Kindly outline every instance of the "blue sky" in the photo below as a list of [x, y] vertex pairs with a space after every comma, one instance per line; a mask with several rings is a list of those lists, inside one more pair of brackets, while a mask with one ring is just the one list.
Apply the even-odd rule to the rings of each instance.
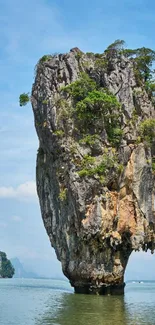
[[[144, 46], [154, 48], [155, 2], [143, 0], [111, 0], [107, 1], [101, 0], [92, 1], [84, 0], [75, 1], [67, 0], [21, 0], [0, 0], [0, 37], [1, 41], [0, 52], [0, 142], [1, 155], [0, 164], [0, 250], [5, 250], [9, 257], [19, 257], [26, 267], [39, 273], [49, 276], [61, 276], [61, 268], [50, 245], [42, 223], [35, 187], [35, 164], [38, 141], [35, 133], [32, 110], [30, 105], [21, 109], [18, 104], [19, 93], [31, 91], [31, 86], [34, 79], [34, 67], [41, 56], [58, 52], [67, 52], [73, 47], [77, 46], [83, 51], [103, 52], [106, 47], [116, 39], [124, 39], [129, 47], [139, 47]], [[132, 254], [127, 271], [127, 278], [144, 278], [155, 279], [155, 257], [150, 254]]]

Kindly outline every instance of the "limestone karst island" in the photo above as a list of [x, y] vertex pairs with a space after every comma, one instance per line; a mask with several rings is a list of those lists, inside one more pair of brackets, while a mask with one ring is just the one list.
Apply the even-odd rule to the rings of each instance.
[[12, 278], [13, 276], [15, 271], [10, 261], [10, 260], [7, 259], [6, 253], [0, 251], [0, 278]]
[[[37, 188], [43, 221], [51, 243], [55, 250], [57, 257], [61, 262], [63, 271], [77, 293], [114, 294], [124, 294], [124, 274], [129, 257], [133, 250], [154, 251], [155, 236], [154, 229], [155, 218], [154, 207], [155, 137], [155, 103], [152, 65], [155, 59], [155, 52], [148, 48], [126, 49], [123, 41], [117, 40], [106, 49], [103, 54], [85, 53], [74, 47], [68, 54], [45, 55], [39, 61], [36, 67], [36, 74], [30, 99], [33, 107], [36, 129], [40, 144], [37, 157]], [[29, 98], [27, 93], [20, 95], [20, 105], [25, 105]]]

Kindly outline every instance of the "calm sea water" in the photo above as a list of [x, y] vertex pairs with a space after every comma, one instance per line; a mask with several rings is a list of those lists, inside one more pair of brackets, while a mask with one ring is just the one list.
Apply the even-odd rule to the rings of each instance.
[[75, 295], [67, 282], [63, 281], [47, 280], [8, 279], [6, 280], [0, 280], [0, 325], [144, 325], [155, 325], [155, 283], [129, 283], [126, 287], [126, 292], [124, 297], [118, 297]]

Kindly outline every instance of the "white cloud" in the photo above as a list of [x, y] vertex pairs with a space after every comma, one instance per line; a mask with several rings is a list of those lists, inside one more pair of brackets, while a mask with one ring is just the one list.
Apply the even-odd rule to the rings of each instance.
[[13, 198], [21, 200], [33, 200], [37, 198], [36, 185], [37, 184], [33, 181], [28, 181], [27, 183], [21, 184], [17, 187], [16, 188], [12, 187], [0, 187], [0, 198]]

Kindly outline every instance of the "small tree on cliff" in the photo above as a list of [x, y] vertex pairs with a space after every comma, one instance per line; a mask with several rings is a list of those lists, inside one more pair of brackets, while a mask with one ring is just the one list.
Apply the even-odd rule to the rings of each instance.
[[106, 51], [112, 50], [116, 50], [119, 51], [123, 49], [125, 45], [125, 41], [123, 40], [118, 39], [116, 40], [111, 44], [107, 47]]
[[130, 58], [134, 58], [136, 64], [139, 71], [145, 82], [152, 79], [154, 74], [154, 70], [152, 70], [152, 66], [154, 61], [155, 61], [155, 51], [149, 48], [141, 47], [143, 48], [133, 49], [135, 50], [130, 49], [126, 49], [122, 50], [122, 54]]
[[29, 93], [22, 93], [19, 97], [19, 102], [20, 106], [24, 106], [27, 105], [27, 104], [30, 100]]
[[136, 59], [135, 59], [137, 63], [138, 68], [141, 74], [145, 81], [145, 82], [152, 79], [154, 72], [152, 69], [153, 62], [155, 61], [155, 51], [152, 50], [148, 48], [143, 47], [136, 50]]
[[118, 55], [116, 54], [118, 54], [123, 50], [125, 45], [125, 41], [123, 40], [117, 39], [119, 40], [114, 41], [113, 43], [109, 45], [105, 51], [105, 53], [107, 56], [108, 57], [114, 57]]
[[153, 62], [155, 61], [155, 51], [149, 48], [141, 47], [143, 48], [131, 49], [125, 49], [125, 42], [124, 40], [120, 40], [118, 39], [110, 45], [108, 47], [105, 51], [105, 55], [106, 53], [108, 57], [114, 57], [118, 55], [118, 54], [122, 54], [127, 57], [132, 58], [134, 59], [138, 70], [145, 82], [152, 79], [153, 77], [154, 72], [152, 69]]

